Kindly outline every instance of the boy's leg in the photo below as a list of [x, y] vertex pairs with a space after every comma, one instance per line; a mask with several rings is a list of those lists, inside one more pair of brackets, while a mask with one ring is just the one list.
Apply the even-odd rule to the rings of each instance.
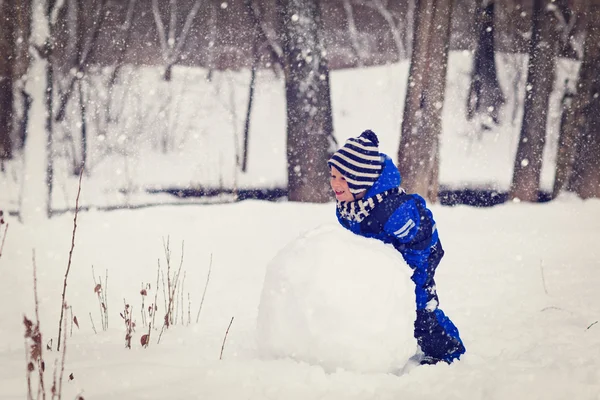
[[451, 362], [466, 351], [460, 338], [458, 330], [449, 318], [438, 307], [439, 302], [435, 286], [434, 273], [444, 253], [439, 241], [432, 248], [426, 258], [417, 263], [412, 279], [415, 284], [415, 291], [417, 307], [417, 317], [415, 323], [415, 336], [426, 357]]

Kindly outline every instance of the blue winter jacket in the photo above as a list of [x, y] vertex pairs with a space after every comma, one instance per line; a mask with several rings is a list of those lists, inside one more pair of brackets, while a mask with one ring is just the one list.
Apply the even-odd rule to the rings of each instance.
[[[425, 200], [417, 194], [401, 194], [385, 200], [371, 211], [371, 215], [378, 209], [387, 206], [391, 209], [385, 214], [384, 221], [367, 225], [369, 217], [361, 222], [351, 221], [343, 218], [338, 209], [336, 212], [339, 222], [345, 227], [354, 233], [359, 235], [378, 239], [384, 242], [393, 244], [402, 254], [409, 265], [414, 268], [418, 268], [425, 262], [430, 250], [438, 241], [438, 233], [431, 211], [426, 208]], [[363, 199], [367, 199], [387, 190], [399, 187], [401, 183], [401, 174], [389, 156], [382, 154], [384, 161], [383, 171], [378, 179], [365, 195]]]

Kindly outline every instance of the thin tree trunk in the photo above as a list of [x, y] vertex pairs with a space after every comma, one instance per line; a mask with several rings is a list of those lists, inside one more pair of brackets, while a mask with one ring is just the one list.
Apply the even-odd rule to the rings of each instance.
[[[46, 187], [47, 191], [46, 212], [49, 219], [52, 215], [52, 204], [53, 178], [53, 103], [54, 87], [53, 83], [54, 75], [54, 69], [50, 55], [46, 61], [46, 90], [45, 94], [46, 114], [45, 128], [46, 130], [46, 152], [47, 156], [46, 175]], [[51, 51], [48, 44], [48, 54]]]
[[46, 116], [45, 124], [46, 136], [46, 152], [47, 156], [46, 173], [46, 193], [47, 197], [46, 202], [46, 214], [49, 219], [52, 215], [53, 169], [53, 121], [54, 109], [53, 105], [54, 89], [54, 76], [53, 53], [54, 34], [55, 30], [52, 20], [53, 13], [56, 2], [55, 0], [47, 0], [45, 16], [47, 21], [48, 35], [44, 44], [44, 52], [46, 59], [45, 74], [46, 72], [46, 89], [45, 94]]
[[81, 169], [85, 168], [87, 161], [87, 121], [86, 100], [84, 96], [83, 81], [81, 78], [78, 82], [79, 100], [80, 113], [81, 123], [81, 162], [78, 166], [78, 171], [73, 171], [78, 173], [78, 175], [81, 174]]
[[29, 112], [32, 100], [28, 93], [24, 90], [27, 79], [27, 71], [29, 70], [31, 59], [29, 52], [32, 20], [31, 9], [31, 0], [19, 2], [19, 7], [16, 8], [16, 18], [15, 20], [17, 41], [15, 47], [15, 60], [13, 73], [14, 79], [14, 91], [15, 97], [14, 102], [16, 115], [13, 119], [15, 134], [15, 140], [13, 144], [13, 149], [21, 149], [24, 145], [29, 117]]
[[438, 181], [439, 159], [439, 137], [442, 128], [441, 122], [445, 91], [451, 16], [453, 8], [453, 0], [438, 1], [422, 0], [417, 2], [417, 6], [413, 46], [401, 133], [401, 139], [398, 154], [398, 165], [403, 177], [403, 185], [407, 191], [417, 193], [432, 201], [436, 201]]
[[319, 4], [318, 0], [278, 0], [278, 10], [283, 26], [284, 65], [287, 109], [287, 154], [289, 199], [293, 201], [316, 202], [325, 202], [331, 199], [327, 162], [332, 148], [332, 124], [329, 79], [329, 75], [322, 32]]
[[106, 119], [107, 123], [113, 122], [114, 90], [115, 85], [119, 76], [119, 73], [123, 66], [126, 53], [129, 47], [136, 14], [135, 11], [135, 7], [137, 0], [129, 0], [127, 8], [127, 11], [124, 22], [120, 27], [120, 31], [125, 32], [117, 54], [114, 66], [107, 84], [107, 92], [110, 94], [107, 96], [106, 113]]
[[422, 97], [428, 81], [427, 73], [430, 27], [432, 23], [433, 9], [433, 0], [416, 0], [415, 17], [411, 60], [401, 128], [401, 138], [398, 153], [398, 166], [403, 178], [403, 186], [409, 191], [426, 195], [428, 191], [423, 181], [427, 181], [422, 176], [422, 167], [419, 163], [427, 149], [422, 149], [425, 145], [420, 129], [422, 113]]
[[0, 24], [0, 122], [0, 160], [12, 158], [12, 140], [14, 103], [13, 88], [13, 84], [15, 56], [15, 47], [16, 43], [15, 36], [15, 0], [0, 0], [0, 14], [2, 21]]
[[592, 0], [588, 15], [587, 34], [585, 44], [584, 60], [581, 68], [578, 97], [581, 96], [577, 118], [578, 123], [577, 148], [569, 187], [582, 198], [600, 197], [600, 77], [597, 73], [600, 69], [600, 30], [596, 24], [600, 17], [600, 1]]
[[467, 118], [471, 119], [478, 115], [487, 116], [487, 121], [484, 122], [485, 126], [499, 123], [499, 111], [505, 100], [498, 81], [495, 59], [494, 32], [494, 14], [495, 2], [488, 0], [481, 0], [477, 8], [476, 17], [476, 26], [479, 36], [477, 45], [474, 56], [471, 83], [467, 100]]
[[555, 78], [555, 69], [557, 45], [557, 39], [555, 29], [555, 19], [551, 9], [551, 0], [535, 0], [532, 21], [532, 37], [530, 42], [527, 83], [527, 87], [524, 105], [524, 111], [519, 142], [516, 155], [510, 197], [524, 201], [534, 202], [538, 201], [538, 195], [543, 154], [545, 141], [549, 99], [552, 91]]
[[256, 18], [252, 18], [254, 14], [252, 3], [252, 0], [246, 0], [246, 9], [253, 22], [253, 32], [252, 61], [247, 110], [246, 115], [243, 136], [243, 146], [241, 167], [242, 173], [247, 171], [248, 154], [250, 125], [255, 86], [256, 74], [260, 57], [258, 46], [260, 27], [257, 22]]
[[60, 97], [55, 118], [56, 122], [60, 122], [65, 118], [67, 106], [71, 98], [77, 80], [82, 78], [86, 71], [86, 62], [97, 48], [96, 44], [101, 30], [104, 24], [107, 14], [104, 10], [108, 0], [100, 0], [96, 14], [97, 19], [93, 24], [93, 29], [90, 36], [86, 37], [85, 19], [88, 11], [85, 7], [84, 1], [78, 0], [78, 18], [77, 47], [76, 68], [78, 73], [71, 78], [64, 93], [60, 94]]
[[[565, 93], [561, 105], [561, 116], [560, 129], [557, 150], [555, 174], [552, 196], [555, 199], [565, 187], [572, 172], [576, 147], [576, 140], [579, 133], [579, 127], [582, 123], [581, 119], [583, 118], [582, 109], [584, 103], [586, 100], [581, 93], [583, 90], [574, 95], [568, 92], [569, 88], [565, 88]], [[581, 69], [580, 76], [578, 79], [581, 79]]]

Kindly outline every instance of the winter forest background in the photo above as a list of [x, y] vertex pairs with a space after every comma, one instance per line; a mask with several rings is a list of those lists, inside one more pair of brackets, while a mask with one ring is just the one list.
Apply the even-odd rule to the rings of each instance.
[[[2, 0], [0, 35], [1, 61], [0, 113], [1, 205], [23, 219], [28, 210], [43, 209], [47, 215], [73, 207], [77, 175], [84, 168], [84, 185], [90, 188], [82, 196], [83, 207], [119, 207], [177, 201], [177, 197], [223, 201], [252, 197], [328, 202], [326, 159], [337, 144], [369, 127], [381, 135], [383, 149], [398, 161], [406, 188], [434, 201], [494, 204], [512, 197], [527, 201], [547, 200], [568, 189], [585, 198], [600, 195], [598, 108], [598, 4], [593, 1], [371, 1], [337, 0], [314, 2], [237, 1], [73, 0], [38, 2]], [[487, 161], [491, 155], [502, 160], [492, 172]], [[357, 107], [365, 97], [377, 103]]]

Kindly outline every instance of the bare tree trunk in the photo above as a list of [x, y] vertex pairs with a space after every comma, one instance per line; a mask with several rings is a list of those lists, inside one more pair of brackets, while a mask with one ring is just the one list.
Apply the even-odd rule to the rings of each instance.
[[552, 91], [555, 78], [555, 70], [557, 46], [557, 40], [555, 28], [556, 22], [552, 10], [551, 0], [535, 0], [532, 21], [532, 35], [530, 43], [528, 67], [527, 87], [524, 105], [524, 111], [519, 143], [515, 160], [512, 184], [510, 195], [512, 199], [534, 202], [538, 201], [538, 194], [546, 132], [549, 98]]
[[483, 128], [488, 127], [490, 124], [499, 124], [499, 111], [505, 100], [498, 81], [495, 59], [494, 32], [494, 12], [495, 2], [490, 0], [480, 0], [476, 13], [476, 28], [479, 34], [477, 46], [474, 56], [471, 83], [467, 100], [467, 118], [471, 119], [478, 115], [486, 117]]
[[[579, 134], [580, 128], [583, 123], [585, 118], [582, 112], [582, 107], [587, 100], [582, 94], [583, 88], [578, 91], [579, 95], [571, 93], [566, 87], [561, 104], [561, 117], [559, 137], [558, 141], [554, 183], [552, 197], [556, 198], [565, 187], [572, 172], [576, 147], [576, 140]], [[583, 65], [580, 70], [579, 79], [581, 79]]]
[[86, 105], [85, 92], [83, 86], [84, 82], [81, 78], [78, 82], [79, 99], [79, 103], [81, 123], [81, 161], [78, 165], [78, 171], [73, 171], [79, 173], [77, 174], [81, 174], [81, 169], [85, 168], [87, 161], [87, 116]]
[[16, 115], [13, 119], [15, 134], [13, 148], [17, 149], [21, 149], [24, 144], [27, 130], [27, 126], [32, 99], [25, 90], [25, 86], [27, 79], [27, 73], [29, 69], [31, 60], [29, 52], [32, 19], [31, 14], [31, 0], [19, 2], [19, 7], [16, 8], [16, 36], [17, 40], [15, 46], [15, 60], [13, 73], [14, 79], [14, 104], [13, 109]]
[[600, 68], [600, 30], [596, 24], [600, 17], [600, 0], [591, 0], [587, 22], [587, 34], [585, 42], [584, 58], [581, 70], [576, 103], [578, 107], [575, 111], [577, 115], [577, 123], [578, 134], [574, 135], [577, 139], [577, 147], [570, 182], [570, 188], [582, 198], [600, 197], [600, 76], [598, 72]]
[[[46, 187], [47, 191], [46, 212], [48, 218], [52, 217], [52, 204], [53, 178], [53, 117], [54, 75], [54, 69], [52, 57], [52, 52], [53, 48], [52, 43], [53, 33], [51, 18], [51, 10], [54, 8], [49, 6], [47, 10], [47, 15], [50, 35], [44, 46], [44, 51], [47, 56], [46, 63], [46, 89], [45, 94], [46, 116], [45, 126], [46, 134], [46, 152], [47, 156], [46, 175]], [[48, 1], [49, 5], [53, 2]]]
[[282, 36], [287, 108], [287, 155], [289, 199], [293, 201], [316, 202], [325, 202], [331, 200], [327, 162], [333, 146], [329, 75], [322, 32], [319, 4], [318, 0], [278, 0], [278, 10], [282, 25]]
[[14, 103], [13, 86], [15, 55], [15, 32], [16, 28], [15, 23], [15, 0], [0, 0], [0, 14], [2, 18], [0, 25], [0, 123], [0, 160], [12, 158], [12, 140]]
[[403, 185], [407, 191], [417, 193], [425, 197], [430, 201], [436, 201], [438, 183], [439, 157], [439, 137], [442, 128], [441, 122], [445, 91], [451, 16], [453, 8], [453, 0], [436, 1], [430, 0], [419, 0], [417, 5], [413, 47], [401, 132], [401, 139], [398, 154], [398, 164], [403, 177]]
[[[251, 75], [249, 87], [248, 103], [243, 134], [243, 144], [241, 168], [242, 172], [246, 172], [247, 170], [248, 153], [250, 125], [255, 86], [256, 74], [260, 57], [258, 46], [260, 27], [256, 22], [253, 25], [253, 42], [252, 51], [253, 53], [252, 58]], [[253, 14], [252, 0], [246, 0], [246, 9], [251, 17]], [[253, 22], [257, 19], [252, 18]]]

